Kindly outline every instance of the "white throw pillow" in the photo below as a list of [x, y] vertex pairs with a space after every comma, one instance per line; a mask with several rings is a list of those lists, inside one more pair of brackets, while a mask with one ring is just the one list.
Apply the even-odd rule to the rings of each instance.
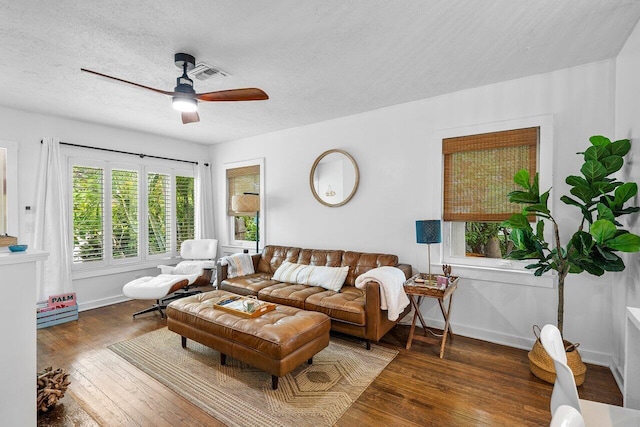
[[276, 271], [273, 276], [273, 280], [284, 282], [302, 284], [312, 286], [319, 286], [332, 291], [338, 292], [343, 285], [348, 273], [348, 267], [338, 267], [316, 266], [292, 263], [285, 261], [281, 265]]

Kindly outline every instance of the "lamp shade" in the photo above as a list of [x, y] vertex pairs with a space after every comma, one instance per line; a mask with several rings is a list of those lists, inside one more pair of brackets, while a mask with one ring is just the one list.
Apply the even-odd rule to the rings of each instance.
[[425, 244], [440, 243], [441, 241], [441, 229], [440, 220], [417, 220], [416, 223], [416, 242]]
[[241, 213], [254, 214], [260, 211], [260, 198], [258, 194], [244, 194], [240, 195], [236, 195], [232, 196], [232, 210], [237, 213]]

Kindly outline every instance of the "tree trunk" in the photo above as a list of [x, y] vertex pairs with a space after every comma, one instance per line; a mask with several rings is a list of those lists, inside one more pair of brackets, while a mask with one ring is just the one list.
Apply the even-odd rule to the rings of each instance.
[[560, 272], [558, 279], [558, 294], [557, 317], [557, 326], [562, 336], [563, 334], [563, 324], [564, 302], [564, 281], [567, 274]]

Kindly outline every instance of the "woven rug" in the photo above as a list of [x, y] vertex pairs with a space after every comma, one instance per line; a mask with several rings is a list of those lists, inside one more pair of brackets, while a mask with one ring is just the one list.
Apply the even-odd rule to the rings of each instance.
[[164, 328], [138, 337], [108, 346], [112, 351], [194, 404], [210, 415], [230, 426], [311, 426], [316, 427], [333, 425], [399, 352], [375, 345], [368, 352], [361, 341], [355, 342], [332, 337], [329, 346], [314, 356], [312, 365], [304, 364], [280, 379], [277, 391], [271, 389], [271, 375], [229, 357], [225, 366], [219, 365], [219, 353], [190, 339], [185, 350], [181, 347], [180, 336]]

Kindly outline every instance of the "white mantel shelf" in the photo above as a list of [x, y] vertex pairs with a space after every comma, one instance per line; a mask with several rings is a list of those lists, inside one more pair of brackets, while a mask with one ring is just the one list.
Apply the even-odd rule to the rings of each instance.
[[24, 252], [0, 252], [0, 265], [8, 265], [33, 262], [45, 260], [48, 256], [48, 252], [37, 250], [28, 250]]

